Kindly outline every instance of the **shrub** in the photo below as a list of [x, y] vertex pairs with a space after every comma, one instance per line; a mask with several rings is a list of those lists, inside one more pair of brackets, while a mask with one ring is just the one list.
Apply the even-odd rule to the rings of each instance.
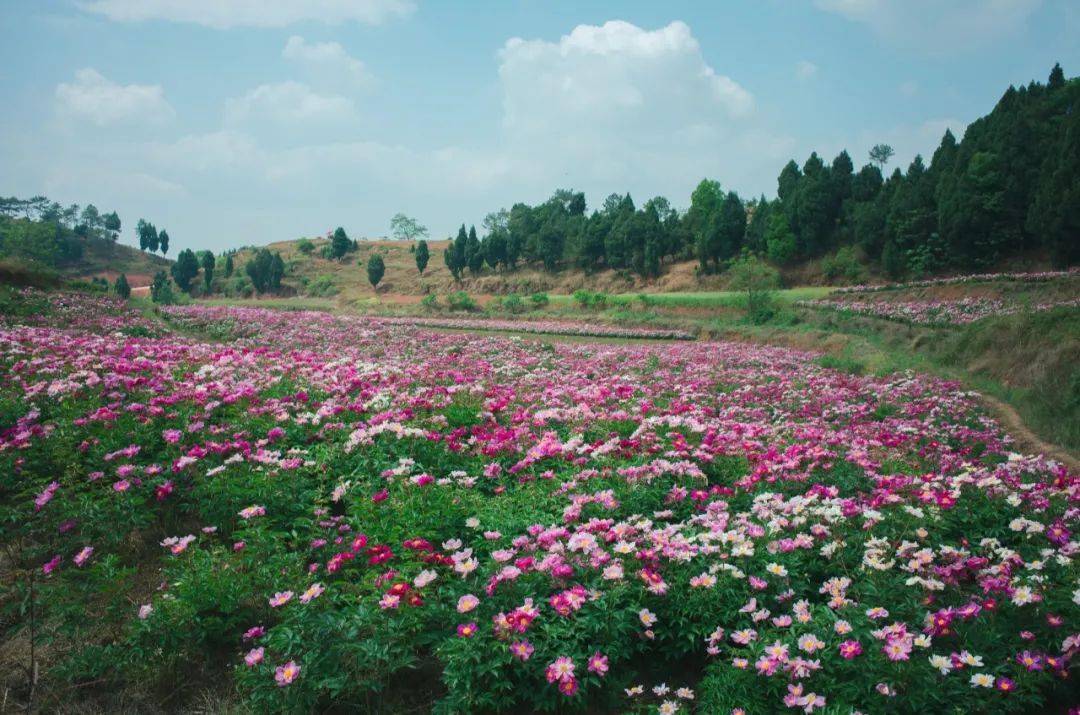
[[541, 308], [546, 306], [550, 303], [548, 294], [544, 292], [537, 292], [530, 295], [530, 300], [535, 308]]
[[306, 294], [311, 297], [331, 297], [337, 294], [339, 290], [331, 276], [327, 275], [320, 275], [306, 285]]
[[165, 305], [173, 304], [175, 301], [175, 297], [171, 282], [167, 274], [163, 271], [159, 271], [155, 276], [151, 285], [151, 298], [154, 303]]
[[471, 311], [476, 310], [478, 306], [472, 297], [466, 291], [456, 291], [447, 296], [448, 303], [451, 310], [460, 311]]
[[437, 295], [433, 294], [429, 294], [424, 297], [421, 301], [421, 305], [426, 309], [431, 310], [437, 309], [439, 306]]
[[308, 255], [312, 253], [315, 247], [314, 243], [310, 240], [306, 238], [302, 238], [297, 241], [296, 247], [298, 252], [305, 255]]
[[858, 260], [852, 247], [846, 246], [839, 249], [835, 255], [825, 258], [822, 262], [822, 269], [825, 276], [831, 281], [835, 281], [839, 279], [852, 283], [858, 283], [863, 277], [863, 267]]
[[519, 313], [525, 311], [525, 303], [520, 296], [514, 293], [511, 293], [502, 300], [501, 307], [506, 311], [512, 313]]
[[600, 292], [594, 292], [583, 289], [579, 289], [572, 294], [574, 299], [582, 308], [602, 308], [607, 304], [608, 298], [607, 294]]

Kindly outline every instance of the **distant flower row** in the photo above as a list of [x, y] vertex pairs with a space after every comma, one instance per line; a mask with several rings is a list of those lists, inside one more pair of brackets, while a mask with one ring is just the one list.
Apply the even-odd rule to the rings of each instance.
[[970, 323], [994, 315], [1007, 315], [1026, 311], [1037, 312], [1062, 307], [1080, 307], [1080, 298], [1047, 302], [1027, 306], [1008, 303], [1000, 299], [980, 298], [963, 298], [955, 300], [897, 301], [849, 301], [833, 299], [825, 299], [797, 302], [799, 306], [868, 316], [901, 322], [929, 325], [954, 325]]
[[1035, 272], [1007, 272], [963, 275], [930, 279], [900, 283], [891, 283], [876, 285], [860, 285], [837, 288], [833, 294], [844, 294], [867, 293], [948, 285], [1000, 281], [1031, 283], [1043, 282], [1065, 278], [1080, 277], [1080, 269], [1074, 268], [1068, 270]]
[[575, 336], [671, 340], [694, 340], [694, 335], [685, 331], [642, 328], [618, 327], [592, 323], [542, 320], [538, 321], [524, 320], [406, 317], [381, 317], [371, 319], [389, 325], [414, 325], [424, 327], [469, 330], [492, 330], [496, 331]]

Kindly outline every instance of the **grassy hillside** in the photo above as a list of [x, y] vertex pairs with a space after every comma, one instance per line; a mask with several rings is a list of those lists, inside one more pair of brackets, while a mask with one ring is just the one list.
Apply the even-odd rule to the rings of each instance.
[[[475, 295], [529, 294], [540, 291], [556, 294], [569, 294], [580, 288], [612, 294], [663, 293], [711, 293], [726, 288], [728, 280], [724, 274], [697, 276], [697, 261], [688, 261], [664, 264], [662, 276], [650, 281], [627, 271], [605, 270], [590, 274], [574, 269], [566, 269], [554, 274], [523, 266], [512, 272], [494, 272], [487, 266], [479, 277], [467, 273], [460, 282], [455, 282], [445, 264], [443, 256], [449, 241], [429, 241], [430, 259], [423, 276], [417, 271], [412, 242], [384, 240], [360, 240], [358, 249], [341, 260], [329, 260], [321, 256], [322, 247], [329, 242], [325, 239], [311, 239], [315, 249], [306, 254], [300, 251], [301, 240], [272, 243], [265, 247], [281, 253], [287, 267], [284, 283], [289, 294], [317, 298], [333, 298], [342, 305], [368, 301], [377, 297], [367, 280], [365, 265], [369, 257], [376, 252], [382, 255], [387, 270], [377, 292], [383, 300], [408, 304], [429, 293], [442, 294], [461, 289]], [[786, 285], [823, 285], [828, 282], [816, 264], [803, 265], [784, 275]], [[257, 247], [246, 247], [233, 256], [237, 271], [242, 273], [243, 267], [254, 255]]]
[[123, 272], [134, 290], [149, 286], [155, 273], [161, 270], [168, 270], [173, 261], [160, 256], [149, 254], [128, 246], [96, 238], [82, 239], [83, 249], [81, 258], [52, 267], [16, 256], [0, 257], [0, 283], [12, 285], [25, 285], [41, 287], [49, 287], [68, 279], [89, 280], [93, 278], [104, 278], [111, 283]]
[[111, 282], [121, 273], [125, 274], [132, 287], [149, 285], [156, 271], [167, 270], [173, 261], [158, 255], [144, 252], [132, 247], [106, 240], [96, 239], [87, 239], [84, 254], [79, 262], [64, 269], [63, 274], [78, 278], [104, 277]]

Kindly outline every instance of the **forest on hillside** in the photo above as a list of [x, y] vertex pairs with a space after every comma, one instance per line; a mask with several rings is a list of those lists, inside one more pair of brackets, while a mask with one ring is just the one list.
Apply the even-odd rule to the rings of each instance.
[[514, 269], [521, 263], [541, 265], [550, 272], [573, 266], [588, 272], [604, 269], [625, 270], [649, 277], [658, 275], [667, 262], [696, 259], [704, 272], [716, 271], [745, 249], [763, 255], [776, 264], [789, 265], [837, 253], [843, 262], [870, 262], [892, 277], [985, 269], [1013, 255], [1037, 252], [1059, 267], [1080, 261], [1080, 188], [1074, 178], [1080, 174], [1080, 80], [1066, 78], [1060, 65], [1055, 65], [1047, 82], [1009, 87], [991, 112], [969, 125], [961, 141], [947, 130], [929, 162], [917, 155], [907, 168], [886, 169], [894, 151], [887, 144], [873, 147], [869, 162], [856, 171], [852, 157], [844, 150], [829, 162], [813, 152], [800, 167], [793, 159], [779, 172], [776, 198], [759, 197], [747, 200], [713, 180], [703, 179], [692, 193], [688, 210], [680, 213], [665, 197], [654, 197], [638, 207], [630, 195], [610, 194], [600, 208], [588, 214], [584, 194], [562, 189], [536, 207], [521, 203], [486, 215], [483, 237], [462, 225], [444, 259], [453, 274]]

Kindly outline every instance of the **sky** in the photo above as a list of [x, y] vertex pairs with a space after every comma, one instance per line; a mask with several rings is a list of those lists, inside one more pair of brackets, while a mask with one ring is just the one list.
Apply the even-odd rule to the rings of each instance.
[[218, 250], [322, 234], [339, 224], [356, 238], [386, 236], [392, 215], [402, 211], [429, 227], [432, 238], [445, 238], [462, 223], [479, 225], [486, 213], [520, 202], [540, 203], [560, 187], [584, 191], [591, 209], [612, 192], [630, 193], [638, 204], [658, 194], [684, 209], [694, 186], [705, 176], [744, 196], [775, 195], [777, 174], [789, 158], [802, 162], [815, 150], [829, 162], [844, 147], [861, 167], [873, 143], [890, 143], [902, 168], [918, 153], [929, 157], [947, 127], [957, 133], [991, 109], [1008, 85], [1045, 80], [1055, 61], [1072, 77], [1080, 71], [1080, 3], [1075, 0], [748, 0], [744, 1], [436, 0], [3, 0], [0, 11], [0, 195], [35, 196], [118, 211], [124, 223], [121, 241], [134, 245], [138, 217], [168, 229], [174, 247]]

